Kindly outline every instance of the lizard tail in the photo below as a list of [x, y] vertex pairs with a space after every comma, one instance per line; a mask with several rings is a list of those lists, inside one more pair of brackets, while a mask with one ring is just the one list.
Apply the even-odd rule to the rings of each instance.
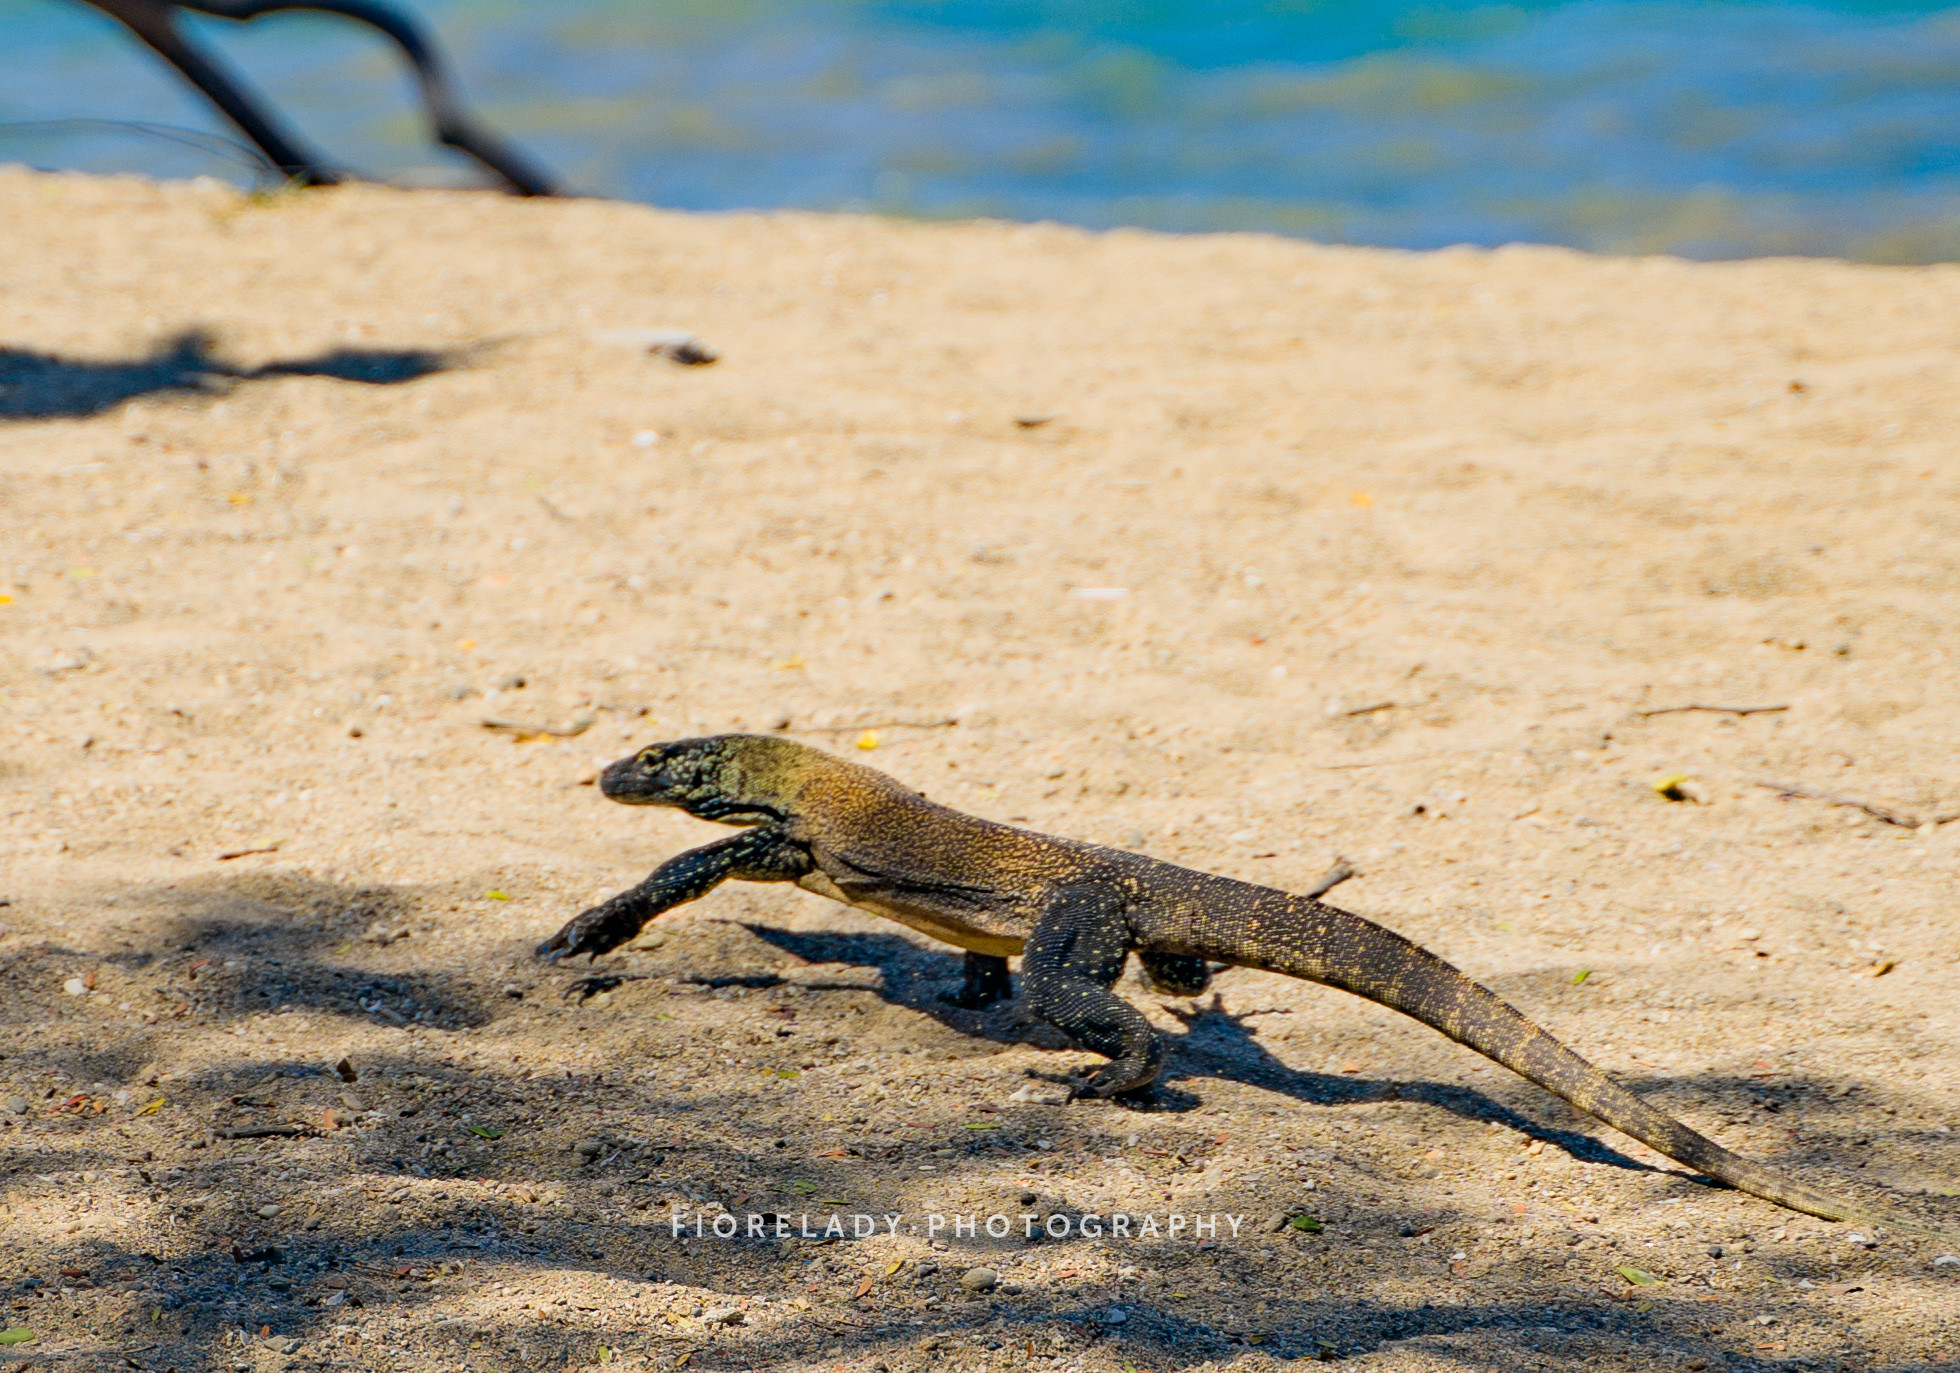
[[1189, 952], [1334, 986], [1402, 1012], [1504, 1066], [1671, 1159], [1724, 1184], [1785, 1207], [1827, 1220], [1880, 1224], [1936, 1235], [1923, 1222], [1857, 1205], [1802, 1184], [1736, 1154], [1647, 1103], [1549, 1035], [1525, 1015], [1439, 957], [1406, 938], [1368, 920], [1308, 898], [1288, 896], [1282, 911], [1207, 913], [1193, 921]]

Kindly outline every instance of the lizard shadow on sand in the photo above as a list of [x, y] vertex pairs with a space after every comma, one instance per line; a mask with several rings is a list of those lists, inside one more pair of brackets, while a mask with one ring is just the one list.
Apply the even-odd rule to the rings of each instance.
[[[1260, 1012], [1229, 1013], [1214, 996], [1212, 1004], [1189, 1009], [1159, 1002], [1186, 1027], [1182, 1035], [1171, 1034], [1169, 1066], [1159, 1084], [1140, 1101], [1122, 1103], [1134, 1109], [1182, 1113], [1204, 1104], [1190, 1087], [1206, 1079], [1236, 1082], [1287, 1096], [1304, 1104], [1334, 1107], [1389, 1100], [1421, 1103], [1471, 1121], [1496, 1124], [1584, 1163], [1670, 1177], [1692, 1186], [1713, 1188], [1717, 1185], [1675, 1163], [1646, 1164], [1584, 1130], [1558, 1127], [1476, 1088], [1432, 1079], [1363, 1078], [1292, 1068], [1258, 1041], [1249, 1022]], [[811, 963], [879, 968], [882, 978], [850, 983], [803, 982], [819, 992], [829, 987], [874, 992], [888, 1003], [928, 1017], [959, 1034], [1005, 1044], [1028, 1042], [1030, 1025], [1019, 1001], [999, 1003], [985, 1012], [964, 1010], [942, 999], [960, 980], [960, 959], [892, 933], [795, 931], [749, 922], [735, 922], [766, 943]], [[1700, 1105], [1769, 1113], [1816, 1126], [1842, 1120], [1848, 1105], [1824, 1083], [1792, 1078], [1768, 1094], [1780, 1099], [1766, 1102], [1763, 1082], [1720, 1074], [1658, 1077], [1650, 1085], [1691, 1086]], [[1843, 1153], [1842, 1130], [1829, 1139], [1814, 1139], [1788, 1162]], [[1057, 1083], [1067, 1080], [1058, 1073], [1046, 1076]]]
[[103, 412], [131, 399], [156, 393], [220, 394], [240, 383], [292, 376], [315, 376], [374, 385], [402, 384], [450, 368], [455, 360], [441, 352], [423, 349], [338, 348], [316, 355], [243, 368], [216, 357], [213, 338], [204, 331], [192, 328], [162, 342], [144, 356], [100, 360], [72, 358], [0, 345], [0, 419], [82, 418]]
[[[1185, 1026], [1185, 1034], [1172, 1036], [1170, 1065], [1159, 1085], [1132, 1105], [1138, 1109], [1177, 1112], [1198, 1108], [1203, 1099], [1177, 1084], [1207, 1079], [1240, 1082], [1317, 1106], [1338, 1106], [1391, 1099], [1422, 1102], [1474, 1121], [1496, 1123], [1585, 1161], [1641, 1172], [1667, 1171], [1643, 1163], [1585, 1133], [1549, 1126], [1475, 1089], [1431, 1080], [1368, 1080], [1298, 1069], [1284, 1063], [1258, 1042], [1244, 1015], [1232, 1015], [1215, 999], [1196, 1011], [1170, 1010]], [[959, 1033], [1003, 1043], [1024, 1042], [1028, 1025], [1017, 1003], [1001, 1003], [985, 1012], [967, 1011], [942, 1000], [942, 993], [961, 976], [958, 956], [928, 952], [900, 935], [877, 933], [800, 932], [744, 922], [743, 927], [762, 940], [807, 962], [879, 967], [886, 974], [875, 989], [883, 999], [929, 1017]]]

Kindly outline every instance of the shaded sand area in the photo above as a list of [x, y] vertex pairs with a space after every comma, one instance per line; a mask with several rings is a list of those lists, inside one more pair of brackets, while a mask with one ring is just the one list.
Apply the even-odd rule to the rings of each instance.
[[[796, 216], [683, 217], [638, 207], [352, 188], [251, 202], [218, 187], [0, 174], [0, 1275], [9, 1358], [137, 1368], [1260, 1369], [1326, 1356], [1369, 1369], [1936, 1369], [1960, 1358], [1960, 1268], [1931, 1240], [1831, 1226], [1705, 1186], [1430, 1031], [1334, 991], [1235, 970], [1197, 1003], [1123, 986], [1176, 1041], [1165, 1089], [1147, 1109], [1053, 1102], [1056, 1082], [1087, 1061], [1003, 1006], [981, 1015], [945, 1005], [958, 959], [908, 932], [790, 889], [725, 887], [603, 965], [633, 978], [583, 1003], [527, 952], [571, 915], [711, 828], [602, 801], [592, 770], [640, 741], [713, 730], [787, 728], [973, 811], [1300, 891], [1343, 857], [1359, 873], [1333, 896], [1444, 953], [1649, 1097], [1746, 1154], [1960, 1227], [1954, 880], [1960, 857], [1956, 609], [1960, 272], [1792, 262], [1699, 266], [1534, 249], [1413, 255], [1286, 242]], [[1149, 1214], [1156, 1233], [1026, 1239], [1022, 1220]], [[694, 331], [722, 360], [693, 367], [645, 351], [653, 329]], [[717, 1211], [791, 1217], [785, 1237], [712, 1239]], [[1013, 1217], [1007, 1238], [930, 1233], [932, 1214]], [[822, 1241], [829, 1213], [904, 1217], [872, 1238]]]

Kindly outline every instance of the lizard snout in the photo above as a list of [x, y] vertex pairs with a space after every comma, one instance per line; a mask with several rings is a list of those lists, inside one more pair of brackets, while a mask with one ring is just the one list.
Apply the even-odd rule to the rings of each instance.
[[598, 785], [602, 794], [611, 800], [625, 804], [656, 804], [665, 799], [664, 789], [660, 784], [661, 767], [657, 761], [651, 764], [638, 754], [611, 763], [601, 774]]

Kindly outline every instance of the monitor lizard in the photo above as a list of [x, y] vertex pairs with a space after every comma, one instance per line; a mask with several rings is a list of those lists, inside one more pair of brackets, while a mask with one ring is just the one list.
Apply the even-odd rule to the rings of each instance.
[[648, 921], [729, 881], [785, 882], [899, 922], [968, 951], [961, 1003], [978, 1006], [1011, 993], [1006, 957], [1018, 954], [1028, 1009], [1107, 1061], [1076, 1086], [1077, 1097], [1106, 1097], [1148, 1089], [1165, 1065], [1165, 1042], [1141, 1013], [1112, 990], [1133, 951], [1154, 987], [1174, 995], [1195, 995], [1208, 985], [1212, 962], [1271, 971], [1337, 987], [1415, 1018], [1691, 1169], [1736, 1189], [1813, 1216], [1930, 1230], [1915, 1220], [1838, 1199], [1737, 1155], [1650, 1105], [1557, 1041], [1519, 1011], [1442, 959], [1381, 925], [1317, 900], [1178, 866], [1145, 855], [994, 823], [935, 803], [881, 772], [780, 736], [730, 734], [655, 744], [608, 766], [599, 780], [603, 795], [621, 804], [677, 807], [698, 818], [741, 827], [739, 833], [670, 858], [639, 884], [576, 916], [537, 950], [546, 959], [605, 953], [634, 938]]

